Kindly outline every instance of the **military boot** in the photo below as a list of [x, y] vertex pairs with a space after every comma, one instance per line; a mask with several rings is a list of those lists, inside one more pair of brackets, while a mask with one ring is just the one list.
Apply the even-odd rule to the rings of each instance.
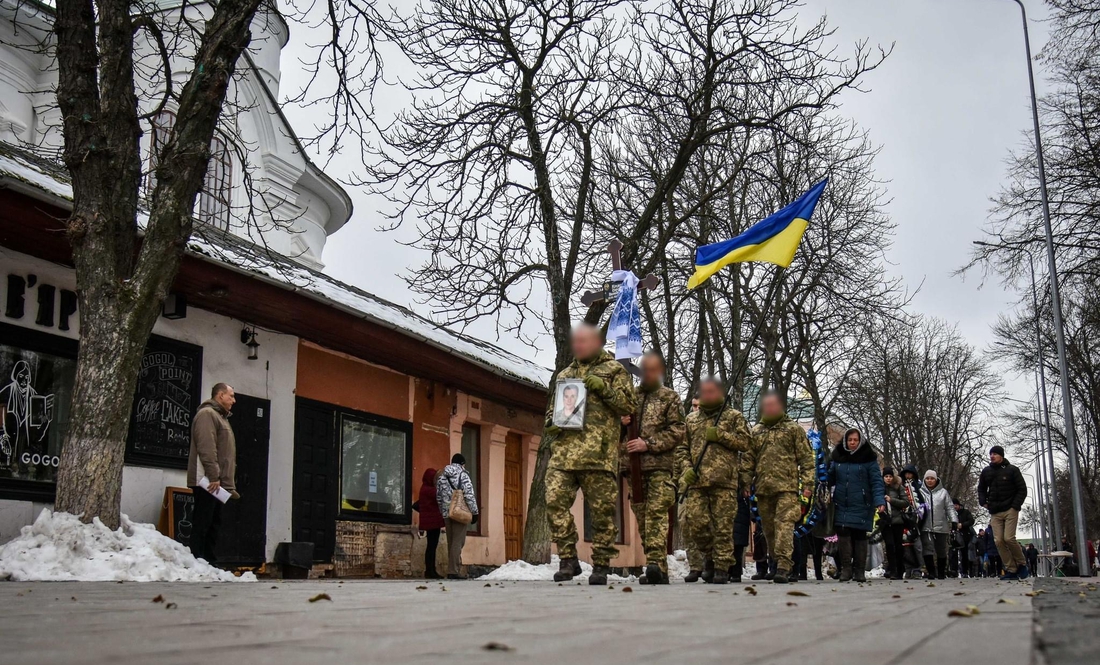
[[575, 576], [580, 575], [582, 571], [579, 562], [578, 558], [560, 558], [559, 569], [554, 575], [554, 581], [561, 582], [572, 580]]
[[840, 536], [838, 539], [838, 554], [840, 561], [840, 567], [839, 582], [846, 582], [851, 581], [853, 577], [853, 566], [852, 562], [853, 554], [853, 544], [852, 539], [848, 536]]
[[593, 567], [593, 570], [587, 582], [591, 585], [597, 585], [602, 586], [607, 584], [610, 567], [606, 565], [598, 565]]
[[[755, 581], [759, 581], [768, 579], [768, 570], [766, 562], [757, 562], [756, 567], [756, 572], [751, 576], [751, 580]], [[763, 568], [761, 564], [763, 564]]]
[[692, 570], [685, 576], [684, 581], [686, 583], [693, 583], [697, 582], [701, 578], [702, 572], [697, 570]]
[[772, 578], [772, 582], [776, 584], [787, 584], [790, 580], [790, 572], [782, 569], [778, 569]]
[[863, 540], [853, 541], [853, 579], [857, 582], [862, 583], [867, 581], [865, 575], [868, 551], [868, 541], [864, 538]]
[[702, 580], [706, 583], [712, 583], [715, 573], [715, 566], [714, 561], [708, 558], [706, 561], [702, 575]]
[[644, 584], [656, 585], [662, 583], [662, 577], [665, 575], [657, 564], [651, 564], [646, 567], [645, 574], [641, 577], [640, 582]]
[[710, 583], [712, 584], [723, 585], [729, 583], [729, 578], [727, 573], [725, 570], [717, 569], [714, 572]]

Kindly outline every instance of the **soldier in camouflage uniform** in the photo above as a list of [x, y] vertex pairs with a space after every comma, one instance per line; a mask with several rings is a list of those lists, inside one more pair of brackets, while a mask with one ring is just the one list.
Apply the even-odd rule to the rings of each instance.
[[546, 434], [551, 437], [551, 458], [546, 475], [546, 500], [551, 537], [558, 550], [561, 565], [555, 576], [556, 581], [568, 580], [581, 573], [576, 546], [578, 535], [571, 510], [579, 488], [589, 504], [593, 530], [593, 572], [589, 579], [590, 584], [606, 584], [611, 558], [617, 554], [616, 542], [615, 509], [619, 494], [619, 448], [621, 417], [635, 412], [633, 384], [625, 368], [604, 350], [600, 330], [583, 323], [573, 329], [571, 340], [574, 361], [558, 373], [555, 382], [565, 379], [582, 379], [587, 391], [584, 427], [579, 430], [563, 430], [553, 425], [554, 390], [546, 413]]
[[[702, 557], [713, 561], [714, 569], [709, 581], [715, 584], [727, 584], [729, 567], [735, 563], [732, 538], [737, 509], [738, 454], [751, 448], [751, 438], [746, 421], [741, 413], [726, 403], [721, 382], [711, 378], [700, 383], [700, 408], [686, 418], [687, 438], [677, 450], [677, 464], [680, 469], [679, 491], [686, 496], [683, 514], [683, 531], [686, 543], [693, 555], [688, 564], [696, 567]], [[692, 582], [700, 577], [701, 568], [693, 568], [689, 574]]]
[[[761, 398], [761, 420], [753, 429], [753, 446], [741, 458], [741, 484], [745, 492], [755, 491], [761, 522], [768, 545], [771, 560], [776, 562], [777, 568], [772, 582], [787, 583], [792, 570], [793, 536], [794, 529], [801, 517], [801, 507], [798, 495], [800, 483], [807, 498], [813, 494], [815, 471], [814, 455], [804, 429], [786, 415], [781, 395], [770, 391]], [[753, 579], [763, 579], [759, 572]]]
[[645, 496], [631, 498], [631, 507], [637, 519], [640, 537], [647, 560], [645, 575], [639, 580], [643, 584], [668, 584], [666, 548], [670, 509], [675, 503], [675, 485], [673, 481], [674, 451], [683, 441], [685, 432], [683, 408], [679, 397], [675, 391], [663, 385], [665, 366], [661, 356], [651, 352], [645, 355], [641, 360], [642, 380], [635, 397], [639, 405], [638, 415], [625, 416], [622, 421], [627, 425], [632, 417], [640, 417], [639, 438], [623, 442], [621, 464], [624, 475], [630, 475], [630, 453], [640, 454]]

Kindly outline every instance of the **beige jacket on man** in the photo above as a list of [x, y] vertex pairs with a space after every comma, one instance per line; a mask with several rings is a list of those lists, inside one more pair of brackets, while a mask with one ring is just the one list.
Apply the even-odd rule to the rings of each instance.
[[236, 445], [233, 431], [228, 420], [229, 413], [214, 400], [207, 400], [200, 406], [191, 423], [191, 442], [188, 465], [187, 483], [188, 487], [197, 487], [199, 479], [205, 475], [211, 483], [218, 482], [237, 499], [238, 495], [235, 486]]

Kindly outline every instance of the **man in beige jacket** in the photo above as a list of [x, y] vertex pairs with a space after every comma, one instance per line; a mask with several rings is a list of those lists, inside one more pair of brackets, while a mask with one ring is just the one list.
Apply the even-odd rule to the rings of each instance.
[[[216, 383], [212, 390], [212, 397], [200, 406], [191, 423], [191, 442], [188, 465], [187, 484], [193, 490], [194, 504], [191, 520], [193, 525], [190, 548], [195, 556], [213, 564], [215, 560], [215, 549], [223, 504], [212, 495], [221, 487], [229, 492], [232, 498], [239, 498], [235, 488], [236, 445], [233, 431], [228, 420], [235, 398], [234, 388], [224, 383]], [[204, 477], [210, 482], [206, 489], [199, 486], [199, 481]]]

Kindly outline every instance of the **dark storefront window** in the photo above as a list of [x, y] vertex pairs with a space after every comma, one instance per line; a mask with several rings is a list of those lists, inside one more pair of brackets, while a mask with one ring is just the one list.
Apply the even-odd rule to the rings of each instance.
[[342, 514], [405, 520], [409, 515], [409, 477], [411, 473], [411, 433], [406, 423], [399, 423], [364, 415], [341, 413], [339, 430], [341, 457], [341, 497], [340, 506]]
[[0, 496], [5, 498], [52, 501], [62, 441], [68, 428], [72, 391], [75, 379], [77, 342], [23, 328], [0, 324]]
[[[479, 510], [484, 510], [480, 481], [480, 463], [481, 445], [480, 438], [481, 430], [480, 426], [473, 424], [465, 424], [462, 429], [462, 444], [461, 453], [466, 461], [466, 469], [474, 488], [474, 493], [479, 505]], [[477, 524], [468, 525], [468, 533], [480, 536], [482, 523], [479, 519]]]

